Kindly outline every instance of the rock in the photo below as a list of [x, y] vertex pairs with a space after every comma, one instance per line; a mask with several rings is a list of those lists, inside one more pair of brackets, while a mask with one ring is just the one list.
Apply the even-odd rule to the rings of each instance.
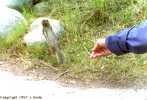
[[0, 2], [2, 3], [0, 5], [3, 6], [4, 6], [18, 10], [21, 10], [25, 7], [31, 7], [32, 5], [32, 1], [34, 0], [1, 0]]
[[40, 28], [38, 29], [32, 30], [24, 36], [24, 43], [26, 43], [28, 45], [32, 45], [38, 43], [44, 43], [46, 41], [42, 33], [42, 29]]
[[49, 6], [48, 2], [43, 2], [36, 4], [33, 8], [33, 10], [36, 16], [42, 16], [47, 15], [47, 14], [49, 11]]
[[22, 14], [15, 10], [10, 8], [5, 7], [1, 7], [0, 14], [0, 37], [5, 37], [9, 34], [10, 34], [13, 29], [16, 28], [17, 28], [18, 24], [26, 24], [26, 20], [25, 19], [22, 15]]
[[46, 41], [44, 36], [42, 32], [42, 27], [43, 29], [41, 22], [43, 21], [41, 20], [47, 19], [49, 22], [52, 28], [54, 33], [55, 33], [58, 38], [61, 36], [64, 31], [64, 29], [59, 20], [52, 19], [47, 17], [41, 17], [33, 21], [33, 23], [32, 23], [30, 28], [30, 32], [25, 35], [24, 37], [24, 41], [27, 45], [31, 45], [35, 43], [42, 43]]

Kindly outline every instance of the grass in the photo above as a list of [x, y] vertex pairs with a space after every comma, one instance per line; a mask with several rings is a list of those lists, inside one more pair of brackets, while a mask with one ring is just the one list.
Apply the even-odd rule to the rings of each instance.
[[[106, 83], [110, 83], [116, 85], [116, 84], [121, 85], [126, 85], [139, 82], [145, 78], [142, 77], [145, 77], [147, 72], [147, 66], [146, 68], [147, 60], [146, 62], [147, 54], [140, 55], [130, 54], [119, 56], [112, 55], [108, 57], [99, 58], [95, 60], [89, 59], [89, 55], [94, 44], [96, 39], [99, 38], [104, 37], [108, 35], [113, 34], [119, 30], [133, 25], [139, 23], [146, 18], [147, 12], [146, 3], [140, 7], [141, 1], [131, 0], [133, 1], [123, 0], [112, 0], [112, 3], [108, 0], [52, 0], [48, 0], [50, 7], [46, 15], [50, 15], [54, 18], [60, 19], [63, 24], [65, 28], [65, 32], [61, 40], [61, 47], [65, 54], [66, 60], [67, 58], [66, 64], [62, 65], [62, 69], [71, 69], [71, 74], [73, 78], [77, 78], [83, 80], [100, 80]], [[10, 48], [16, 44], [18, 48], [18, 52], [25, 56], [29, 56], [29, 58], [35, 58], [43, 60], [56, 66], [56, 60], [52, 57], [48, 56], [46, 46], [41, 44], [35, 47], [28, 47], [28, 48], [21, 46], [19, 42], [21, 35], [17, 33], [24, 33], [24, 29], [18, 26], [18, 30], [14, 30], [14, 34], [6, 39], [8, 43]], [[36, 16], [31, 10], [25, 9], [22, 14], [27, 18], [29, 25]], [[134, 7], [139, 7], [139, 12], [134, 12]]]
[[13, 45], [19, 43], [22, 39], [22, 38], [26, 31], [27, 30], [26, 25], [22, 24], [19, 24], [15, 26], [18, 28], [13, 28], [13, 31], [12, 29], [11, 34], [7, 34], [9, 35], [4, 38], [1, 38], [1, 40], [0, 47], [3, 48], [9, 48]]

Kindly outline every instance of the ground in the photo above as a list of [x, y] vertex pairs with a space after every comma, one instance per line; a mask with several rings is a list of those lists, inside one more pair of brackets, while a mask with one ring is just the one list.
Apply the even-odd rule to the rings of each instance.
[[[25, 63], [20, 60], [20, 58], [18, 59], [8, 59], [0, 60], [0, 69], [1, 71], [5, 71], [10, 72], [17, 76], [27, 76], [31, 77], [31, 79], [39, 81], [40, 80], [51, 80], [56, 82], [63, 86], [77, 87], [86, 88], [103, 86], [105, 86], [100, 83], [100, 82], [88, 80], [84, 80], [76, 79], [69, 75], [70, 71], [66, 70], [64, 71], [54, 67], [50, 66], [47, 63], [47, 66], [37, 67], [37, 63], [38, 65], [39, 63], [40, 65], [39, 60], [33, 62], [34, 65], [34, 62], [37, 62], [35, 66], [36, 66], [36, 67], [32, 67], [28, 66], [29, 61], [25, 62]], [[25, 64], [26, 63], [28, 64]]]
[[[82, 99], [87, 100], [93, 99], [91, 100], [97, 100], [97, 98], [101, 98], [103, 100], [147, 100], [147, 88], [144, 87], [144, 89], [137, 89], [125, 88], [127, 89], [112, 88], [92, 87], [88, 87], [84, 88], [84, 84], [81, 88], [81, 86], [73, 87], [71, 85], [67, 85], [67, 84], [63, 86], [63, 84], [58, 84], [60, 83], [52, 79], [51, 78], [50, 80], [51, 76], [48, 76], [48, 79], [41, 79], [41, 76], [44, 74], [40, 75], [38, 70], [38, 73], [37, 70], [32, 71], [22, 70], [18, 62], [16, 63], [15, 63], [11, 61], [0, 61], [0, 79], [1, 83], [0, 88], [1, 89], [0, 94], [0, 100], [57, 100], [61, 99], [66, 100], [74, 100], [78, 99], [78, 100]], [[58, 77], [59, 76], [55, 76], [54, 78]], [[48, 72], [47, 69], [46, 72]], [[42, 76], [45, 77], [45, 76], [46, 75]]]

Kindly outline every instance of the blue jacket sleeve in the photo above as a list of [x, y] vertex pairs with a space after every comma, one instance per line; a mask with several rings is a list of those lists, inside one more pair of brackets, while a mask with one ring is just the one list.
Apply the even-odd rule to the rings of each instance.
[[135, 27], [130, 28], [122, 30], [123, 31], [117, 32], [119, 33], [111, 36], [108, 36], [106, 39], [106, 44], [109, 50], [113, 53], [117, 55], [120, 55], [131, 52], [138, 54], [141, 54], [147, 52], [147, 21], [145, 21], [145, 22]]

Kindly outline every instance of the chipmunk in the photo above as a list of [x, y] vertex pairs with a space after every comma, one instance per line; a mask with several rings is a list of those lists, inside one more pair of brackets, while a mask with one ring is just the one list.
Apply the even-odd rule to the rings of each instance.
[[49, 52], [53, 53], [51, 54], [56, 54], [57, 58], [59, 64], [63, 64], [64, 62], [64, 56], [62, 51], [61, 51], [58, 39], [58, 37], [54, 32], [48, 20], [47, 19], [43, 19], [42, 22], [42, 28], [43, 26], [42, 32], [45, 38], [49, 48]]

